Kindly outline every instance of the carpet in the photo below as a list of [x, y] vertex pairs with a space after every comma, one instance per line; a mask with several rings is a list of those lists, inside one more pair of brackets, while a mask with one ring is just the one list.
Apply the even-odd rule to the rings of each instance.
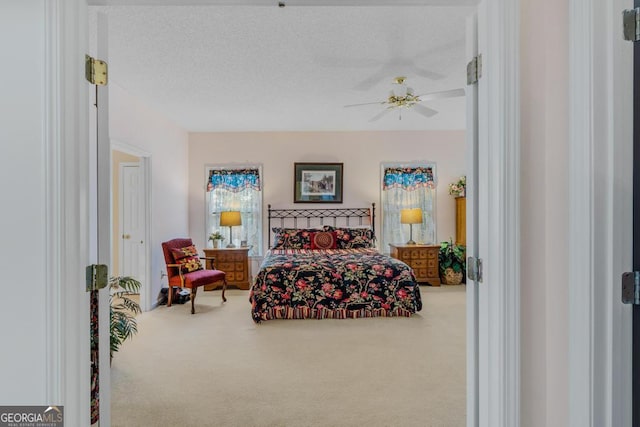
[[112, 423], [113, 427], [159, 426], [464, 426], [466, 421], [465, 286], [421, 287], [424, 306], [422, 311], [410, 318], [271, 320], [258, 325], [251, 320], [247, 291], [227, 289], [228, 303], [221, 304], [220, 291], [200, 292], [196, 300], [196, 314], [190, 315], [190, 304], [159, 307], [138, 317], [139, 333], [115, 354], [112, 365]]

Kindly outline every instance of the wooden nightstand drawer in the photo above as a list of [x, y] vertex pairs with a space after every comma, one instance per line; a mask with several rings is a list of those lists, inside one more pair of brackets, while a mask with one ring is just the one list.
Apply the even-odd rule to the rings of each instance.
[[215, 257], [215, 267], [225, 272], [228, 285], [238, 286], [241, 289], [249, 289], [250, 283], [248, 256], [249, 247], [242, 247], [238, 248], [219, 248], [213, 249], [209, 248], [204, 250], [207, 257]]
[[216, 264], [217, 269], [221, 270], [225, 272], [229, 272], [234, 270], [234, 264], [230, 262], [220, 262]]
[[217, 259], [221, 262], [228, 262], [233, 260], [233, 255], [223, 251], [219, 251], [218, 253], [217, 251]]
[[412, 259], [411, 266], [414, 268], [423, 268], [427, 266], [427, 260], [423, 259], [414, 259], [413, 261]]

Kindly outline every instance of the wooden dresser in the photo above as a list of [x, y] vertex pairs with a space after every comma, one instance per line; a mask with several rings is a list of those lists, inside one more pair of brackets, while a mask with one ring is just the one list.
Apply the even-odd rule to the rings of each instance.
[[[236, 286], [241, 289], [248, 290], [250, 286], [250, 281], [248, 257], [248, 252], [251, 247], [242, 247], [238, 248], [208, 248], [204, 249], [206, 257], [214, 257], [215, 268], [226, 273], [227, 284]], [[205, 285], [204, 289], [207, 291], [215, 289], [222, 286], [222, 282], [210, 285]], [[208, 259], [206, 262], [206, 268], [211, 269], [211, 263]]]
[[456, 237], [455, 242], [457, 245], [461, 245], [466, 246], [466, 197], [456, 197]]
[[414, 271], [417, 281], [423, 283], [425, 282], [433, 286], [440, 286], [438, 257], [440, 245], [416, 245], [390, 244], [391, 252], [392, 257], [404, 262], [411, 267]]

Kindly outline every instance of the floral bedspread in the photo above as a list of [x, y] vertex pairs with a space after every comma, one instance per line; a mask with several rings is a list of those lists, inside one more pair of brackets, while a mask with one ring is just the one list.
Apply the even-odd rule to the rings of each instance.
[[388, 316], [409, 316], [422, 309], [420, 290], [412, 270], [402, 262], [380, 253], [376, 249], [362, 248], [357, 249], [307, 250], [272, 250], [268, 252], [253, 283], [250, 294], [253, 320], [258, 323], [269, 319], [332, 318], [346, 318]]

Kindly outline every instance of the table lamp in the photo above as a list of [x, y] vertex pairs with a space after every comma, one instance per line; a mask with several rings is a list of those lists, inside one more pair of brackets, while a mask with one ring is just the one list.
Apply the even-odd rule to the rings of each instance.
[[220, 219], [220, 226], [229, 226], [229, 242], [226, 247], [229, 248], [236, 248], [232, 241], [232, 226], [238, 226], [242, 224], [241, 220], [241, 216], [239, 211], [227, 211], [221, 212]]
[[421, 208], [415, 208], [411, 209], [402, 209], [401, 212], [401, 221], [400, 219], [401, 224], [410, 224], [410, 238], [406, 245], [415, 245], [416, 243], [412, 237], [412, 230], [413, 224], [419, 224], [423, 222], [423, 216]]

